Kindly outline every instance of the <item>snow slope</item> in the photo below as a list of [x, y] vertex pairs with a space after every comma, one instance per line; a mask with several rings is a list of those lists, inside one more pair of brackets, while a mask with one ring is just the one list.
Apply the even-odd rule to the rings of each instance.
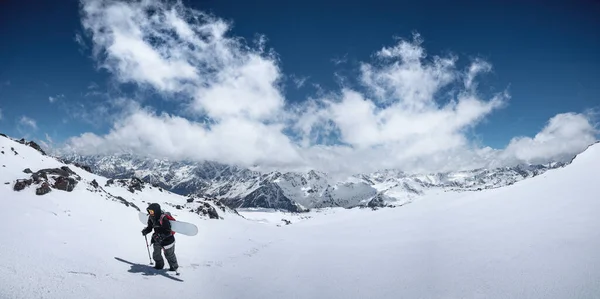
[[[596, 144], [578, 156], [571, 164], [502, 188], [471, 192], [447, 192], [431, 193], [405, 206], [380, 210], [328, 208], [304, 214], [302, 219], [276, 212], [246, 210], [240, 212], [247, 217], [227, 217], [223, 220], [207, 220], [181, 210], [176, 217], [198, 224], [200, 231], [196, 237], [178, 236], [176, 249], [182, 272], [182, 276], [153, 275], [148, 265], [148, 257], [135, 209], [96, 195], [79, 186], [72, 192], [54, 191], [38, 197], [31, 188], [18, 192], [12, 191], [12, 185], [0, 185], [0, 198], [5, 226], [0, 233], [0, 298], [144, 298], [151, 297], [188, 298], [597, 298], [600, 292], [600, 202], [597, 198], [600, 193], [600, 144]], [[24, 157], [0, 155], [0, 164], [6, 165], [0, 173], [0, 183], [23, 177], [22, 169], [36, 163], [57, 163], [22, 145], [0, 137], [0, 147], [13, 147]], [[146, 201], [164, 201], [162, 192], [144, 195]], [[274, 225], [279, 217], [292, 220], [290, 225]], [[102, 185], [98, 176], [80, 173], [84, 179], [96, 178]]]

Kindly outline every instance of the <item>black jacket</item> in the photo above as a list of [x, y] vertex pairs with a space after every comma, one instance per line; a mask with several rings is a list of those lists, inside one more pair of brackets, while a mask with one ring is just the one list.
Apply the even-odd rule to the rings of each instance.
[[172, 244], [175, 240], [174, 236], [171, 233], [171, 225], [169, 219], [165, 216], [162, 220], [162, 226], [160, 223], [160, 219], [162, 212], [158, 212], [153, 216], [148, 217], [148, 223], [147, 227], [143, 231], [144, 234], [151, 232], [153, 228], [154, 230], [151, 243], [157, 243], [162, 246], [166, 246]]

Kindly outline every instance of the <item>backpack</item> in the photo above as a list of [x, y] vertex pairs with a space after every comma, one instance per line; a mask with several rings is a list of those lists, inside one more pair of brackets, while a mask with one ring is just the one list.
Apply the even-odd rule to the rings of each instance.
[[[165, 217], [166, 216], [168, 220], [172, 221], [176, 221], [176, 219], [169, 213], [171, 212], [163, 212], [160, 217], [159, 222], [162, 227], [162, 223], [163, 217]], [[175, 235], [175, 230], [174, 232], [171, 228], [171, 235]]]

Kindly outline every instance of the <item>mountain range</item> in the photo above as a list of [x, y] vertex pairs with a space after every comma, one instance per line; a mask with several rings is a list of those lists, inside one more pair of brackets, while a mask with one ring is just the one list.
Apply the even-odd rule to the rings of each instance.
[[341, 180], [330, 176], [326, 173], [313, 170], [305, 173], [276, 171], [263, 173], [237, 166], [208, 161], [204, 162], [184, 162], [145, 158], [128, 154], [101, 156], [86, 156], [70, 154], [61, 157], [65, 162], [88, 166], [93, 172], [106, 177], [125, 179], [133, 177], [182, 195], [209, 198], [219, 201], [231, 208], [269, 208], [295, 212], [304, 212], [315, 208], [338, 207], [350, 208], [357, 207], [393, 207], [408, 203], [419, 197], [431, 192], [458, 191], [476, 191], [507, 186], [524, 179], [540, 175], [548, 170], [564, 166], [569, 163], [556, 162], [542, 165], [523, 164], [511, 167], [427, 174], [409, 174], [399, 170], [389, 169], [370, 173], [356, 174]]

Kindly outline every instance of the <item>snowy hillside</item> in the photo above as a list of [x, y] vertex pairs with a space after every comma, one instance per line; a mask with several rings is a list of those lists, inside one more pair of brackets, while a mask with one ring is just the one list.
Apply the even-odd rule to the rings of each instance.
[[[103, 187], [109, 180], [68, 165], [81, 179], [71, 192], [54, 189], [45, 195], [37, 195], [33, 184], [20, 191], [13, 190], [16, 180], [30, 176], [22, 171], [65, 166], [29, 147], [0, 137], [1, 181], [10, 183], [0, 185], [0, 203], [4, 210], [0, 247], [0, 298], [201, 298], [535, 298], [595, 298], [600, 292], [600, 227], [599, 210], [600, 144], [594, 145], [574, 159], [571, 164], [505, 187], [474, 192], [443, 192], [426, 194], [419, 200], [399, 208], [378, 210], [329, 208], [296, 215], [265, 210], [242, 209], [240, 213], [247, 219], [230, 214], [223, 220], [209, 220], [183, 210], [174, 210], [177, 218], [197, 224], [200, 230], [198, 236], [177, 236], [176, 251], [182, 275], [176, 276], [151, 269], [136, 209], [113, 200], [102, 191], [90, 192], [93, 179]], [[103, 190], [139, 205], [152, 201], [186, 205], [186, 198], [148, 187], [131, 193], [128, 189], [111, 184]], [[281, 225], [281, 218], [287, 218], [288, 225]]]
[[219, 199], [231, 208], [247, 208], [252, 207], [273, 208], [296, 212], [325, 207], [388, 206], [402, 205], [422, 196], [426, 193], [447, 190], [475, 191], [506, 186], [521, 180], [541, 174], [550, 169], [564, 166], [563, 162], [546, 165], [525, 165], [487, 170], [483, 169], [468, 171], [422, 175], [410, 175], [397, 170], [388, 170], [367, 174], [358, 174], [341, 181], [331, 178], [327, 173], [312, 171], [306, 173], [282, 172], [260, 173], [239, 167], [212, 162], [174, 162], [155, 159], [146, 159], [129, 155], [101, 156], [87, 156], [69, 155], [62, 157], [66, 160], [90, 166], [94, 172], [109, 177], [128, 178], [133, 176], [183, 195], [194, 194], [199, 196]]
[[175, 214], [196, 213], [204, 218], [223, 219], [224, 215], [236, 213], [220, 203], [195, 197], [185, 197], [171, 192], [160, 187], [152, 186], [136, 178], [122, 179], [110, 179], [91, 173], [89, 168], [80, 165], [66, 164], [52, 157], [48, 156], [33, 142], [12, 139], [3, 135], [0, 139], [0, 160], [2, 164], [2, 173], [0, 177], [5, 189], [12, 189], [15, 193], [4, 194], [9, 197], [22, 196], [18, 194], [34, 194], [43, 198], [82, 196], [86, 198], [102, 199], [122, 204], [127, 207], [137, 211], [142, 210], [151, 202], [157, 201]]

